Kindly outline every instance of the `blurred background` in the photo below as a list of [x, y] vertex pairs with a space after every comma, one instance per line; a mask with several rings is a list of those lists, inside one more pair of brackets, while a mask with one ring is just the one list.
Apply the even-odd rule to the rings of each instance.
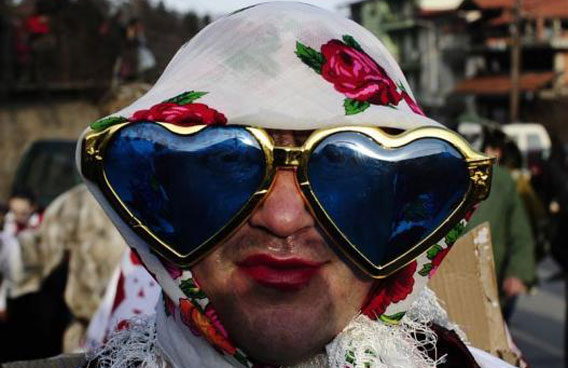
[[[462, 134], [478, 149], [497, 155], [509, 181], [514, 184], [515, 198], [505, 200], [505, 192], [495, 192], [494, 217], [483, 218], [503, 230], [502, 271], [497, 267], [499, 285], [505, 305], [504, 310], [514, 340], [532, 367], [553, 368], [565, 366], [564, 320], [566, 312], [564, 270], [568, 262], [568, 249], [561, 227], [568, 224], [568, 17], [568, 0], [324, 0], [308, 2], [348, 16], [378, 36], [398, 61], [425, 113]], [[19, 318], [30, 320], [30, 305], [49, 302], [60, 319], [45, 334], [58, 341], [54, 346], [35, 355], [0, 355], [0, 360], [28, 359], [56, 354], [64, 350], [60, 337], [75, 322], [82, 327], [79, 345], [84, 343], [86, 328], [104, 297], [105, 289], [121, 257], [117, 254], [111, 261], [85, 253], [94, 262], [110, 262], [107, 270], [98, 275], [100, 285], [88, 312], [78, 312], [69, 288], [75, 253], [82, 246], [78, 240], [66, 247], [58, 237], [59, 251], [46, 252], [45, 226], [63, 232], [62, 216], [50, 221], [44, 214], [55, 198], [80, 184], [73, 158], [75, 141], [87, 124], [132, 102], [152, 85], [178, 48], [214, 19], [255, 2], [243, 0], [236, 1], [176, 0], [0, 0], [0, 223], [7, 238], [0, 242], [0, 269], [4, 280], [0, 300], [0, 352], [9, 342]], [[20, 268], [9, 264], [14, 249], [20, 249]], [[101, 222], [97, 237], [110, 225]], [[518, 275], [508, 274], [511, 267], [520, 270]], [[523, 213], [508, 218], [507, 212]], [[66, 209], [63, 199], [57, 206]], [[74, 279], [73, 285], [84, 285]]]

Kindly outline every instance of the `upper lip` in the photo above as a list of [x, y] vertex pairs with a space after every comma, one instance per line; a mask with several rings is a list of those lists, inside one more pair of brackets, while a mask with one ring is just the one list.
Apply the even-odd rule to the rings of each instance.
[[324, 264], [325, 262], [311, 260], [297, 257], [293, 257], [281, 258], [266, 254], [254, 254], [237, 263], [238, 265], [243, 267], [266, 266], [271, 268], [287, 270], [285, 269], [292, 269], [310, 267], [318, 267]]

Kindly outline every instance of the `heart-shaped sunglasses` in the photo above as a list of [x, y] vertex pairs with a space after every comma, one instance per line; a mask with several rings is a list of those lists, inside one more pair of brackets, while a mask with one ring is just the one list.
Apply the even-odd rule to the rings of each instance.
[[358, 267], [373, 278], [384, 278], [413, 260], [444, 236], [474, 204], [486, 198], [490, 188], [493, 159], [474, 151], [462, 137], [446, 129], [434, 127], [419, 128], [393, 136], [376, 127], [354, 126], [328, 128], [314, 131], [300, 148], [276, 146], [268, 133], [260, 128], [245, 126], [200, 126], [182, 127], [166, 123], [143, 122], [114, 125], [101, 132], [87, 134], [82, 144], [82, 174], [97, 184], [108, 201], [124, 221], [159, 254], [182, 267], [191, 267], [240, 227], [268, 194], [278, 168], [294, 168], [299, 187], [308, 207], [333, 245]]

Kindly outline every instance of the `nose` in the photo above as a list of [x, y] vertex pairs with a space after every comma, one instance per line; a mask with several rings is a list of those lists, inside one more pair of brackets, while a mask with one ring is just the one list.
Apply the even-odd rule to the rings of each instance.
[[295, 171], [290, 169], [279, 169], [275, 176], [273, 186], [265, 199], [255, 211], [249, 220], [249, 224], [255, 227], [261, 227], [279, 237], [285, 238], [301, 230], [314, 226], [314, 220], [307, 208], [295, 178]]

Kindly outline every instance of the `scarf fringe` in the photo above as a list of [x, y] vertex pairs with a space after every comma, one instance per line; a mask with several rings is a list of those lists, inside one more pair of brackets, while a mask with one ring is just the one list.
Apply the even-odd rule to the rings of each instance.
[[[428, 326], [408, 319], [404, 320], [398, 325], [388, 325], [374, 321], [363, 315], [360, 315], [352, 321], [342, 333], [335, 338], [327, 348], [329, 363], [330, 368], [350, 368], [361, 367], [384, 368], [434, 368], [443, 361], [443, 357], [436, 360], [429, 358], [426, 349], [431, 349], [436, 346], [437, 336]], [[417, 340], [419, 334], [423, 339]]]
[[115, 331], [103, 346], [89, 355], [88, 360], [96, 362], [96, 368], [168, 368], [167, 363], [162, 359], [156, 346], [156, 333], [155, 320], [154, 316], [147, 316], [145, 317], [136, 317], [128, 320], [127, 328]]
[[435, 292], [427, 287], [425, 287], [421, 292], [417, 299], [413, 303], [406, 314], [403, 320], [410, 320], [422, 324], [429, 325], [433, 323], [438, 325], [448, 330], [453, 330], [467, 346], [469, 342], [465, 333], [459, 326], [450, 320], [447, 312], [441, 303], [444, 303], [436, 296]]
[[436, 348], [437, 337], [430, 327], [432, 322], [450, 330], [456, 331], [462, 340], [466, 341], [465, 334], [453, 323], [449, 321], [448, 314], [440, 304], [438, 299], [432, 290], [425, 288], [398, 325], [390, 325], [376, 322], [363, 315], [356, 317], [341, 334], [337, 336], [327, 348], [329, 367], [334, 368], [350, 368], [361, 367], [384, 368], [434, 368], [445, 361], [445, 356], [437, 357], [437, 352], [433, 351], [434, 360], [428, 355], [428, 351]]
[[[456, 325], [449, 321], [447, 313], [440, 304], [434, 292], [426, 287], [398, 325], [390, 325], [370, 319], [363, 315], [357, 316], [326, 348], [326, 354], [321, 354], [293, 367], [298, 368], [318, 367], [323, 368], [358, 368], [362, 367], [375, 368], [435, 368], [444, 361], [445, 357], [439, 357], [434, 353], [435, 360], [428, 356], [428, 349], [435, 349], [437, 337], [429, 326], [435, 323], [447, 329], [455, 331], [465, 343], [465, 334]], [[155, 317], [139, 317], [129, 320], [128, 328], [114, 332], [103, 347], [93, 353], [89, 358], [96, 361], [96, 368], [167, 368], [168, 364], [162, 359], [157, 343]]]

